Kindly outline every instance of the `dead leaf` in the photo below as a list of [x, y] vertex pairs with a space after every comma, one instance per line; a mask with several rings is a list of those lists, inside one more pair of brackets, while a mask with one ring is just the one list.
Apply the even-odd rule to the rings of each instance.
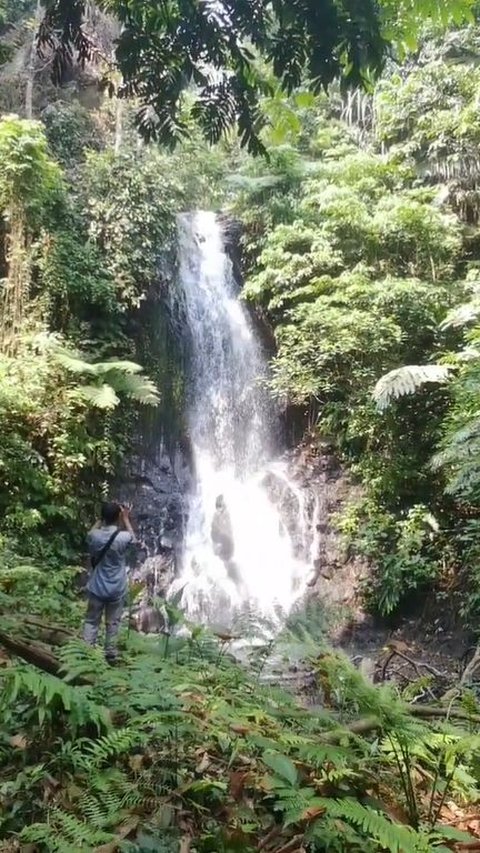
[[24, 750], [29, 746], [29, 742], [25, 736], [20, 734], [18, 734], [11, 737], [9, 741], [10, 745], [14, 747], [19, 749]]
[[211, 764], [211, 758], [207, 752], [203, 752], [203, 754], [195, 769], [197, 773], [204, 773], [208, 768]]
[[411, 650], [409, 646], [406, 642], [399, 640], [391, 640], [386, 647], [392, 651], [397, 651], [402, 653], [406, 653]]
[[304, 810], [300, 820], [306, 821], [310, 821], [316, 818], [325, 812], [325, 808], [317, 806], [312, 806]]
[[250, 727], [238, 724], [232, 724], [230, 727], [232, 731], [238, 734], [246, 734], [250, 732]]
[[410, 825], [410, 819], [407, 813], [403, 807], [399, 804], [391, 804], [387, 805], [382, 802], [382, 809], [391, 817], [393, 821], [406, 825]]
[[140, 816], [132, 816], [126, 823], [120, 826], [116, 834], [116, 840], [96, 848], [92, 853], [116, 853], [120, 842], [127, 838], [137, 828], [140, 821]]
[[237, 771], [232, 771], [230, 774], [230, 791], [232, 796], [234, 800], [239, 801], [242, 799], [245, 784], [249, 776], [249, 774], [245, 772]]
[[137, 773], [142, 769], [144, 756], [141, 754], [131, 755], [128, 759], [128, 763], [133, 772]]

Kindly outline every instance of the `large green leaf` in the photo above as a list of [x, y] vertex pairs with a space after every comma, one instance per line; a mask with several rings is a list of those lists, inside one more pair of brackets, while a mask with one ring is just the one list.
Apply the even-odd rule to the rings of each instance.
[[99, 362], [94, 365], [97, 375], [104, 375], [108, 374], [112, 371], [117, 371], [126, 374], [137, 374], [142, 372], [142, 367], [136, 363], [124, 360], [116, 360], [112, 359], [105, 362]]
[[64, 348], [59, 348], [54, 351], [54, 359], [65, 369], [71, 373], [81, 374], [94, 376], [98, 374], [94, 364], [84, 360], [80, 356], [73, 352]]

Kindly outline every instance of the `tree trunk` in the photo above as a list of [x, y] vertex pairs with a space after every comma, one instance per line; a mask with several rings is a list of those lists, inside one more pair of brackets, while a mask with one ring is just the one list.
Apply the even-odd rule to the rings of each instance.
[[480, 665], [480, 645], [478, 645], [475, 651], [474, 655], [472, 659], [466, 667], [462, 675], [460, 683], [462, 685], [466, 684], [471, 678], [474, 674], [476, 670]]
[[43, 10], [41, 0], [37, 0], [37, 4], [34, 22], [32, 41], [30, 51], [29, 61], [27, 69], [27, 79], [25, 101], [25, 114], [27, 119], [31, 120], [33, 117], [33, 101], [34, 81], [36, 70], [36, 62], [37, 58], [36, 49], [36, 40], [38, 31], [43, 15]]
[[116, 103], [116, 113], [115, 136], [115, 143], [114, 148], [115, 154], [117, 157], [120, 153], [122, 147], [123, 137], [123, 123], [124, 103], [122, 99], [117, 96]]
[[3, 304], [1, 310], [0, 337], [0, 350], [9, 354], [14, 354], [16, 347], [17, 337], [21, 330], [24, 317], [26, 303], [29, 295], [30, 277], [30, 258], [29, 243], [25, 230], [24, 214], [21, 208], [17, 206], [11, 206], [8, 217], [9, 232], [6, 238], [6, 251], [8, 267], [8, 273], [3, 289]]

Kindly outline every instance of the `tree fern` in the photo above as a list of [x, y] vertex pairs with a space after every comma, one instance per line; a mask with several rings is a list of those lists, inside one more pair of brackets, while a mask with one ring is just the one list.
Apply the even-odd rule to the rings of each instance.
[[149, 405], [156, 405], [159, 400], [159, 393], [153, 382], [143, 375], [141, 366], [133, 362], [128, 361], [114, 360], [103, 362], [92, 362], [81, 358], [79, 354], [58, 345], [52, 348], [53, 357], [67, 372], [79, 378], [87, 377], [89, 382], [78, 387], [77, 392], [78, 396], [97, 408], [108, 409], [114, 409], [119, 401], [118, 395], [122, 394], [142, 404]]
[[118, 404], [120, 400], [112, 386], [104, 383], [100, 385], [85, 385], [80, 387], [76, 392], [76, 396], [95, 408], [107, 410], [113, 410]]
[[457, 306], [449, 312], [444, 320], [441, 324], [440, 328], [444, 330], [451, 328], [460, 328], [478, 320], [480, 313], [479, 288], [477, 283], [475, 290], [475, 296], [471, 301]]
[[409, 365], [391, 371], [382, 377], [377, 383], [373, 392], [373, 396], [379, 410], [384, 410], [391, 404], [392, 400], [415, 393], [426, 384], [443, 384], [449, 380], [452, 366], [434, 364], [432, 365]]

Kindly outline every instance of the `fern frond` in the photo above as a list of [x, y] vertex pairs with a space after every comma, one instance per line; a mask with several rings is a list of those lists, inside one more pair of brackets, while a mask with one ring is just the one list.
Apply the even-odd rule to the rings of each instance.
[[325, 809], [326, 813], [332, 817], [343, 819], [361, 829], [364, 835], [368, 838], [375, 839], [382, 848], [394, 853], [404, 853], [404, 851], [414, 851], [418, 848], [419, 836], [412, 828], [395, 824], [385, 816], [369, 807], [365, 807], [356, 800], [347, 798], [340, 800], [323, 799], [321, 803]]
[[94, 849], [105, 844], [111, 844], [117, 840], [114, 835], [91, 826], [87, 823], [80, 820], [73, 815], [54, 807], [50, 812], [50, 818], [48, 823], [38, 823], [24, 828], [20, 835], [22, 841], [37, 844], [43, 844], [47, 850], [62, 853], [74, 853], [82, 849]]
[[118, 360], [113, 359], [103, 362], [98, 362], [94, 364], [95, 372], [97, 376], [106, 376], [113, 372], [129, 375], [133, 375], [142, 373], [143, 368], [139, 364], [125, 360]]
[[144, 405], [157, 405], [159, 401], [159, 395], [158, 390], [153, 382], [143, 375], [142, 367], [134, 362], [119, 360], [113, 360], [102, 362], [92, 362], [81, 358], [80, 354], [58, 346], [54, 351], [54, 358], [67, 372], [79, 377], [88, 377], [91, 381], [85, 385], [78, 385], [75, 389], [74, 393], [94, 407], [107, 410], [115, 408], [119, 401], [118, 394], [122, 393]]
[[385, 410], [390, 405], [392, 401], [403, 396], [415, 394], [423, 386], [428, 383], [441, 384], [449, 380], [452, 366], [435, 364], [431, 365], [409, 365], [391, 371], [382, 377], [377, 383], [373, 392], [373, 397], [380, 411]]
[[464, 326], [477, 320], [480, 315], [480, 305], [477, 300], [458, 306], [448, 313], [447, 317], [446, 317], [439, 327], [443, 330], [447, 330], [449, 328], [458, 328]]
[[90, 700], [87, 689], [81, 686], [73, 687], [55, 676], [40, 672], [32, 667], [18, 666], [9, 673], [4, 683], [4, 687], [0, 700], [0, 705], [14, 702], [19, 695], [28, 696], [34, 698], [39, 722], [41, 725], [52, 707], [57, 714], [59, 709], [64, 711], [68, 717], [73, 728], [93, 723], [99, 731], [104, 730], [110, 726], [110, 718], [105, 708], [96, 704]]
[[112, 410], [119, 404], [119, 399], [111, 385], [103, 384], [99, 386], [91, 385], [81, 386], [76, 392], [76, 396], [98, 409], [108, 410]]
[[119, 371], [115, 373], [105, 372], [105, 380], [110, 383], [117, 393], [121, 393], [143, 405], [157, 405], [159, 401], [160, 397], [158, 390], [154, 382], [153, 382], [146, 377], [131, 373], [123, 373]]
[[57, 363], [70, 373], [87, 376], [94, 376], [98, 375], [94, 364], [80, 357], [77, 353], [62, 347], [56, 347], [54, 350], [54, 358]]

